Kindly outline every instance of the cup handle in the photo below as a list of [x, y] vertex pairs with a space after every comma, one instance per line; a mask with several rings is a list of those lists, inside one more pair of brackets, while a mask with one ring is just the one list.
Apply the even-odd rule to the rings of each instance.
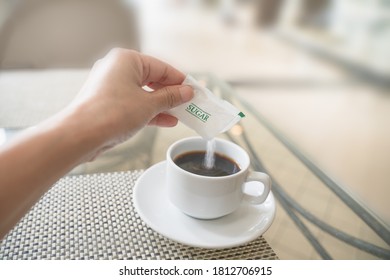
[[272, 183], [271, 184], [271, 180], [270, 176], [264, 173], [260, 172], [253, 171], [249, 171], [249, 173], [247, 177], [246, 182], [257, 181], [255, 182], [260, 182], [264, 185], [264, 189], [261, 195], [255, 196], [244, 193], [244, 200], [252, 204], [260, 204], [264, 202], [268, 196], [270, 192]]

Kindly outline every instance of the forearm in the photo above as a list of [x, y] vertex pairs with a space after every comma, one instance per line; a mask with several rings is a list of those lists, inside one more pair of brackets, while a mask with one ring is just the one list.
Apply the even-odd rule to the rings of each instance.
[[68, 110], [63, 112], [39, 125], [35, 128], [30, 129], [9, 145], [0, 150], [0, 240], [56, 181], [86, 159], [101, 145], [99, 139], [96, 135], [92, 135], [88, 128], [88, 124], [82, 123], [82, 119], [78, 118], [76, 112]]

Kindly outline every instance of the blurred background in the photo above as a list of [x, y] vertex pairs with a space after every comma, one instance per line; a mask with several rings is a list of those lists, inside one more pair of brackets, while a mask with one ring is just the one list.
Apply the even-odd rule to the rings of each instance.
[[[32, 1], [0, 0], [0, 63], [3, 70], [30, 68], [67, 67], [89, 67], [112, 46], [122, 46], [136, 49], [166, 61], [185, 72], [210, 72], [229, 83], [238, 94], [250, 102], [275, 127], [290, 139], [299, 150], [344, 186], [345, 190], [371, 212], [389, 229], [390, 225], [390, 102], [390, 0], [181, 0], [75, 1], [72, 16], [53, 16], [53, 12], [41, 4], [47, 1], [41, 0]], [[294, 254], [294, 250], [287, 251], [277, 239], [270, 236], [272, 247], [282, 246], [277, 253], [283, 258], [316, 258], [311, 255]], [[109, 8], [98, 9], [97, 2], [121, 2], [121, 7], [108, 16], [104, 12]], [[36, 9], [43, 14], [34, 19], [30, 12]], [[43, 20], [44, 15], [52, 15], [52, 25]], [[83, 9], [91, 15], [89, 19], [77, 12]], [[339, 258], [360, 258], [341, 254]], [[22, 56], [35, 58], [30, 62]], [[49, 1], [53, 3], [66, 1]]]

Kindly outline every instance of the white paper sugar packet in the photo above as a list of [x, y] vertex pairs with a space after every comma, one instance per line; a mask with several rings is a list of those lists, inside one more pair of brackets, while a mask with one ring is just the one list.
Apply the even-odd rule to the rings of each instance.
[[242, 112], [230, 103], [217, 97], [208, 89], [204, 87], [195, 79], [191, 76], [187, 74], [186, 78], [182, 84], [191, 86], [194, 91], [194, 98], [188, 102], [174, 108], [167, 112], [176, 117], [184, 124], [195, 131], [201, 136], [206, 139], [213, 139], [215, 136], [228, 130], [242, 118], [245, 116]]

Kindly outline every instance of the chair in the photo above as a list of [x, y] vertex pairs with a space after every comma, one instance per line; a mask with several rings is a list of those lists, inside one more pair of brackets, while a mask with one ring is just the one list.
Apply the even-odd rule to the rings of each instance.
[[[15, 4], [12, 11], [0, 30], [0, 70], [27, 69], [82, 68], [90, 68], [96, 60], [102, 57], [113, 47], [120, 47], [139, 50], [139, 44], [136, 13], [131, 5], [118, 0], [23, 0]], [[148, 127], [128, 141], [109, 151], [95, 161], [81, 165], [72, 171], [71, 174], [105, 172], [134, 169], [140, 169], [148, 167], [151, 163], [153, 147], [157, 132], [156, 127]], [[64, 92], [64, 94], [74, 95], [74, 92]]]
[[112, 47], [121, 47], [139, 50], [139, 44], [137, 28], [137, 21], [133, 8], [119, 0], [25, 0], [17, 3], [0, 31], [0, 63], [1, 69], [5, 69], [91, 67], [94, 61], [101, 57]]

